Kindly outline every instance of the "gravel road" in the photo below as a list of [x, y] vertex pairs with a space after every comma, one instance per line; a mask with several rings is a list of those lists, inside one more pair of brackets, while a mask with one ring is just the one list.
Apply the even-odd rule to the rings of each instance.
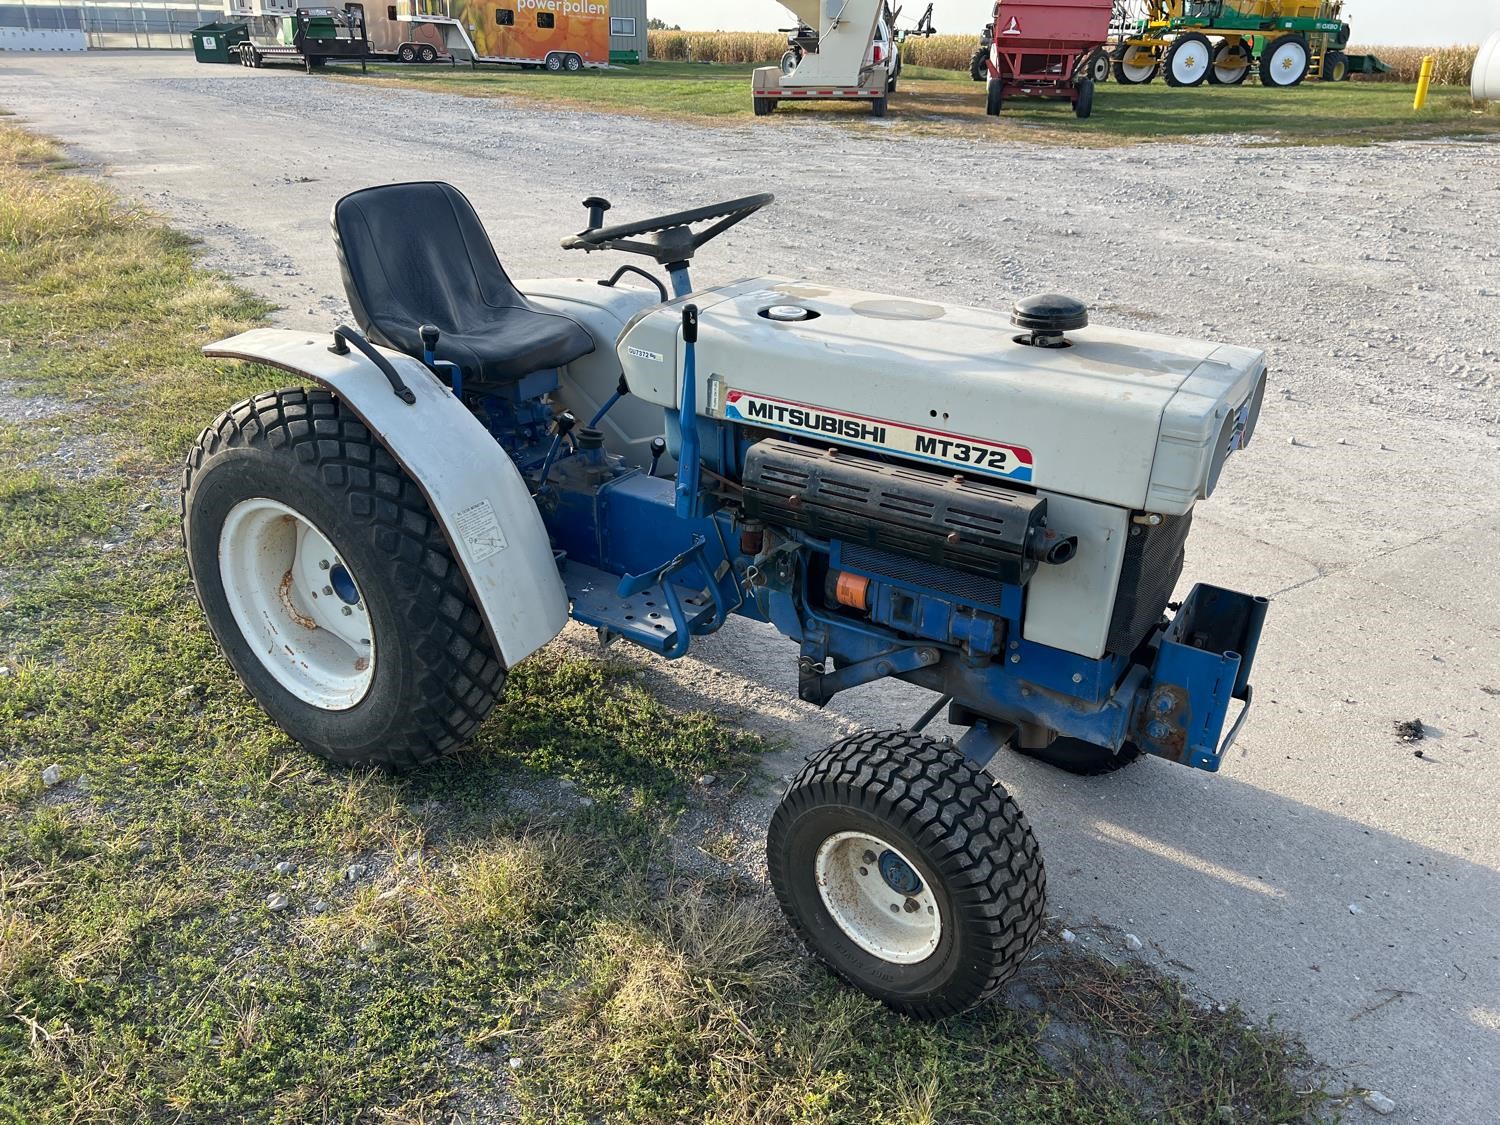
[[[1050, 865], [1053, 911], [1095, 946], [1123, 956], [1122, 929], [1141, 935], [1147, 955], [1208, 993], [1297, 1030], [1341, 1082], [1378, 1088], [1397, 1102], [1393, 1119], [1444, 1124], [1500, 1118], [1500, 592], [1500, 146], [1413, 142], [1366, 148], [1263, 148], [1240, 142], [1083, 150], [908, 136], [897, 129], [778, 119], [716, 128], [332, 83], [289, 72], [198, 67], [179, 55], [126, 53], [0, 59], [0, 105], [66, 142], [79, 162], [205, 241], [207, 259], [285, 307], [284, 324], [326, 327], [345, 311], [326, 219], [339, 194], [375, 182], [440, 176], [472, 197], [514, 276], [600, 275], [606, 263], [560, 252], [558, 238], [582, 226], [584, 195], [605, 193], [621, 219], [771, 189], [780, 202], [711, 246], [697, 265], [699, 284], [771, 272], [1002, 308], [1018, 296], [1055, 289], [1085, 298], [1098, 320], [1267, 348], [1274, 380], [1256, 442], [1197, 516], [1185, 581], [1207, 580], [1275, 597], [1257, 668], [1257, 712], [1219, 777], [1152, 760], [1108, 780], [1076, 780], [1017, 757], [1005, 778], [1030, 816]], [[909, 723], [923, 702], [902, 684], [864, 687], [818, 713], [795, 701], [794, 649], [743, 623], [697, 645], [692, 658], [650, 673], [675, 698], [739, 716], [790, 741], [781, 769], [847, 729]], [[1431, 733], [1420, 757], [1394, 737], [1393, 722], [1420, 716]], [[757, 831], [768, 813], [763, 803], [742, 810]]]

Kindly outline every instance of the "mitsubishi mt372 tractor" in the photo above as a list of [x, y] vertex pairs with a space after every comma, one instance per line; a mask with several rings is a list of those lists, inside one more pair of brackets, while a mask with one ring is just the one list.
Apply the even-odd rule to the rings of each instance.
[[[1214, 492], [1227, 458], [1252, 438], [1267, 378], [1261, 351], [1092, 326], [1081, 303], [1055, 295], [1021, 300], [1010, 314], [765, 277], [695, 289], [689, 265], [699, 247], [773, 201], [767, 194], [632, 223], [605, 226], [606, 200], [590, 198], [588, 227], [563, 247], [645, 256], [667, 277], [628, 263], [605, 279], [511, 282], [466, 197], [446, 183], [406, 183], [353, 192], [333, 209], [336, 244], [356, 325], [319, 333], [258, 328], [204, 350], [285, 370], [296, 385], [239, 402], [202, 432], [185, 466], [182, 521], [195, 590], [227, 658], [271, 717], [294, 739], [335, 762], [405, 770], [457, 749], [497, 703], [508, 670], [554, 638], [570, 618], [672, 660], [736, 615], [770, 623], [795, 645], [801, 699], [822, 706], [840, 692], [891, 677], [932, 690], [937, 701], [906, 730], [858, 733], [811, 757], [780, 800], [767, 835], [770, 881], [798, 933], [838, 973], [891, 1007], [939, 1018], [984, 1000], [1019, 966], [1042, 926], [1046, 879], [1027, 819], [994, 776], [1013, 749], [1080, 773], [1108, 772], [1145, 752], [1212, 772], [1244, 719], [1266, 600], [1202, 584], [1170, 608], [1195, 503]], [[957, 742], [920, 733], [943, 709], [967, 733]]]

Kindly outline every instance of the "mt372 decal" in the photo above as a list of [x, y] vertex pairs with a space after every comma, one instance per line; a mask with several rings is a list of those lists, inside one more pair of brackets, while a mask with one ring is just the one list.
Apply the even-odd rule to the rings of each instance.
[[1033, 457], [1031, 451], [1023, 447], [833, 410], [728, 388], [723, 393], [723, 415], [726, 420], [820, 438], [941, 465], [945, 467], [999, 477], [1019, 482], [1033, 481]]

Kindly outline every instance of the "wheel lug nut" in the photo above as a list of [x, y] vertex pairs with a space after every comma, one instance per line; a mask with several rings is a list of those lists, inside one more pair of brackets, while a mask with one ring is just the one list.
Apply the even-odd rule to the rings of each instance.
[[861, 866], [859, 869], [859, 874], [863, 877], [868, 876], [869, 872], [867, 867]]
[[867, 864], [874, 864], [877, 858], [874, 852], [867, 849], [863, 854], [863, 861]]
[[331, 564], [329, 560], [323, 559], [325, 560], [320, 560], [319, 565], [320, 569], [325, 570], [330, 570]]
[[342, 609], [342, 614], [345, 616], [350, 616], [353, 612], [352, 607], [344, 606]]
[[333, 590], [331, 586], [325, 585], [322, 591], [324, 595], [333, 595]]
[[905, 913], [914, 913], [918, 911], [920, 907], [917, 901], [913, 898], [908, 898], [905, 902], [904, 907]]

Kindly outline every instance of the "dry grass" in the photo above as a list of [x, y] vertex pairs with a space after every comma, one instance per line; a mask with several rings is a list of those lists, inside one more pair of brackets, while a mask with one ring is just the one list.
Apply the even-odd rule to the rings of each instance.
[[1478, 45], [1454, 45], [1446, 47], [1366, 47], [1352, 44], [1348, 49], [1348, 54], [1372, 54], [1394, 69], [1392, 74], [1372, 76], [1368, 80], [1411, 84], [1417, 82], [1423, 58], [1428, 55], [1435, 56], [1434, 85], [1468, 86], [1478, 50]]

